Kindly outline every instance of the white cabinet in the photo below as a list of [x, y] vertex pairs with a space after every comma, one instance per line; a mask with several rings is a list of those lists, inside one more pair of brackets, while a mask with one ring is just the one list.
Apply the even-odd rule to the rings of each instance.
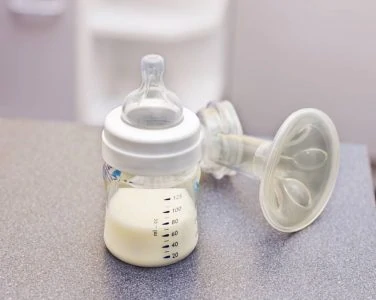
[[90, 0], [80, 0], [77, 14], [77, 96], [77, 118], [87, 123], [101, 125], [107, 112], [121, 104], [126, 94], [138, 87], [140, 83], [140, 60], [143, 55], [154, 53], [164, 56], [166, 65], [165, 80], [167, 87], [177, 93], [183, 105], [196, 111], [212, 99], [222, 99], [227, 78], [227, 34], [228, 0], [185, 1], [163, 0], [159, 1], [145, 0], [141, 1], [129, 0], [120, 1]]

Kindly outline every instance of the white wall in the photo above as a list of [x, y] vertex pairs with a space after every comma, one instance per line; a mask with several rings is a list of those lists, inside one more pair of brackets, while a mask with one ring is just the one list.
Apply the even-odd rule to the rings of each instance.
[[[376, 121], [376, 1], [372, 0], [258, 0], [237, 0], [232, 35], [232, 80], [226, 94], [236, 105], [247, 133], [263, 135], [272, 135], [286, 116], [295, 109], [309, 106], [321, 108], [333, 118], [339, 129], [342, 140], [370, 144], [372, 156], [376, 159], [376, 137], [373, 133]], [[67, 10], [62, 16], [38, 22], [34, 20], [24, 20], [10, 13], [6, 6], [7, 1], [0, 1], [0, 116], [14, 116], [56, 119], [74, 119], [74, 23], [75, 17], [74, 0], [67, 0]]]
[[334, 120], [338, 127], [342, 140], [370, 144], [372, 156], [376, 159], [376, 135], [373, 133], [376, 127], [376, 1], [372, 0], [284, 0], [238, 0], [236, 11], [237, 15], [234, 36], [235, 42], [231, 97], [237, 108], [247, 132], [262, 135], [272, 135], [286, 116], [294, 110], [303, 107], [317, 107], [328, 113]]
[[32, 17], [24, 18], [11, 13], [7, 7], [7, 1], [0, 1], [0, 117], [19, 117], [53, 119], [74, 119], [74, 13], [74, 0], [67, 0], [67, 9], [64, 14], [58, 17]]

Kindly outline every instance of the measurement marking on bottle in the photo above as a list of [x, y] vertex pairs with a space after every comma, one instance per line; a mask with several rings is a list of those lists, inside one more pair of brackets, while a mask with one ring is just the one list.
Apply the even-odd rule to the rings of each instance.
[[165, 240], [164, 242], [169, 242], [169, 240]]
[[169, 234], [165, 234], [163, 235], [161, 236], [163, 237], [169, 237]]
[[167, 256], [162, 257], [165, 259], [168, 259], [172, 256], [169, 255]]
[[168, 251], [164, 251], [164, 253], [169, 253], [171, 251], [166, 250]]
[[169, 248], [169, 245], [165, 245], [163, 246], [161, 247], [163, 248]]
[[164, 213], [167, 214], [165, 213], [170, 213], [170, 211], [168, 210], [163, 212]]
[[169, 225], [169, 222], [165, 222], [163, 223], [161, 224], [163, 225]]
[[164, 198], [165, 201], [167, 201], [171, 200], [170, 196], [169, 198]]
[[168, 228], [163, 229], [166, 231], [167, 231], [170, 229]]

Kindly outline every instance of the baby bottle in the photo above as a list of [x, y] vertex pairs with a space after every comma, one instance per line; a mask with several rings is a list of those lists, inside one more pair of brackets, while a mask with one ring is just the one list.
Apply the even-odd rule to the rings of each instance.
[[195, 197], [199, 184], [200, 174], [201, 144], [202, 136], [198, 117], [192, 112], [179, 105], [177, 96], [166, 88], [163, 83], [164, 61], [160, 55], [147, 55], [141, 60], [142, 85], [127, 96], [122, 107], [115, 108], [107, 115], [102, 136], [102, 153], [104, 161], [103, 173], [107, 195], [104, 235], [104, 241], [109, 251], [120, 260], [134, 265], [146, 267], [163, 266], [177, 262], [188, 256], [195, 248], [198, 238], [197, 215]]

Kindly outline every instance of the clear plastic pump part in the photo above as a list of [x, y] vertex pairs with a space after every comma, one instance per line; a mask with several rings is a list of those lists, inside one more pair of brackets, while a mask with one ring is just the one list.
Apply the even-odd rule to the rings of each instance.
[[164, 60], [161, 56], [154, 54], [143, 56], [141, 63], [142, 82], [140, 87], [129, 94], [125, 100], [122, 109], [122, 120], [135, 127], [145, 129], [160, 129], [174, 127], [182, 121], [183, 117], [183, 109], [177, 96], [166, 88], [163, 81], [164, 65]]
[[[312, 223], [321, 213], [325, 207], [332, 193], [339, 170], [339, 138], [334, 124], [326, 114], [316, 109], [301, 109], [290, 115], [279, 129], [273, 142], [243, 135], [214, 132], [214, 137], [209, 137], [210, 145], [205, 142], [202, 169], [207, 172], [213, 172], [213, 169], [206, 168], [207, 165], [213, 166], [213, 161], [218, 167], [222, 166], [250, 176], [257, 176], [261, 181], [259, 197], [262, 210], [267, 221], [277, 230], [285, 232], [292, 232], [300, 230]], [[228, 124], [239, 124], [236, 115], [232, 114], [209, 115], [202, 112], [199, 114], [206, 136], [215, 131], [204, 125], [217, 122], [218, 128], [223, 127], [223, 123]], [[220, 101], [209, 106], [217, 106], [217, 111], [225, 110], [228, 105], [224, 106]], [[207, 120], [201, 118], [211, 118], [212, 122]]]

